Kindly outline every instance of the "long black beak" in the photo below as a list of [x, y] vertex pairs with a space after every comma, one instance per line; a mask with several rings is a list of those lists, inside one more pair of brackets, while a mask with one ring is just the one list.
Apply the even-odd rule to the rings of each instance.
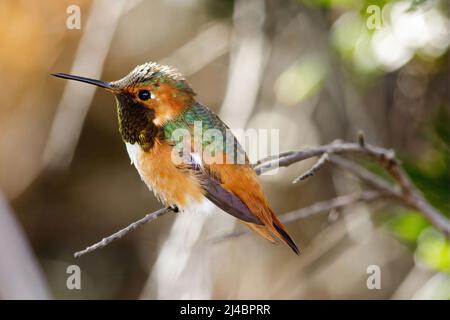
[[110, 83], [105, 81], [88, 78], [79, 76], [71, 75], [63, 73], [55, 73], [50, 75], [65, 79], [78, 81], [81, 82], [90, 84], [107, 89], [112, 90], [116, 89], [112, 87]]

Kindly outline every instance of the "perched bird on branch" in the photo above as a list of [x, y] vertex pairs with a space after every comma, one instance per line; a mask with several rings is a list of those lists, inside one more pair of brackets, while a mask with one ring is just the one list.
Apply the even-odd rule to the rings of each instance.
[[196, 101], [194, 92], [181, 74], [172, 68], [151, 62], [138, 66], [125, 77], [117, 81], [109, 82], [60, 73], [52, 74], [57, 77], [79, 81], [101, 87], [114, 94], [116, 100], [119, 126], [119, 130], [131, 160], [145, 183], [163, 203], [183, 212], [201, 210], [203, 204], [209, 200], [220, 208], [238, 219], [267, 240], [274, 242], [278, 239], [285, 243], [298, 255], [299, 250], [284, 226], [279, 220], [271, 208], [254, 171], [249, 163], [247, 156], [229, 129], [215, 113]]

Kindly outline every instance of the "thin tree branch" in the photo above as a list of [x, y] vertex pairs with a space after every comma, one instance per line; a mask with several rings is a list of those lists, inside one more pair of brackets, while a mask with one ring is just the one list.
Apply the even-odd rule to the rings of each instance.
[[150, 213], [146, 215], [141, 219], [134, 222], [125, 228], [120, 230], [113, 234], [90, 246], [83, 250], [79, 251], [74, 254], [74, 257], [77, 258], [83, 255], [104, 247], [113, 241], [121, 238], [131, 231], [135, 230], [142, 225], [148, 222], [156, 219], [168, 213], [177, 211], [171, 207], [165, 207], [167, 208], [162, 208], [157, 211]]
[[384, 149], [367, 144], [362, 148], [358, 143], [338, 142], [327, 145], [304, 149], [300, 151], [296, 151], [286, 152], [277, 157], [271, 156], [261, 160], [254, 168], [258, 175], [266, 172], [272, 170], [277, 167], [287, 167], [294, 163], [314, 157], [320, 156], [325, 153], [332, 154], [364, 154], [369, 156], [384, 166], [390, 165], [388, 166], [398, 165], [398, 161], [395, 157], [394, 152], [391, 150]]
[[[264, 159], [254, 166], [255, 171], [259, 174], [272, 170], [278, 166], [285, 167], [297, 162], [326, 153], [331, 154], [359, 154], [366, 155], [384, 168], [395, 181], [400, 189], [400, 193], [391, 187], [389, 187], [391, 194], [395, 196], [405, 204], [421, 212], [435, 227], [441, 231], [448, 237], [450, 237], [450, 220], [429, 204], [419, 191], [415, 187], [412, 183], [396, 157], [394, 151], [381, 148], [365, 143], [363, 136], [361, 135], [358, 143], [336, 143], [303, 150], [284, 153], [283, 156], [276, 158], [271, 157]], [[388, 185], [384, 183], [384, 187], [381, 189], [386, 189]]]
[[394, 195], [401, 198], [401, 192], [390, 184], [380, 177], [371, 172], [362, 166], [352, 161], [339, 156], [334, 155], [329, 158], [329, 162], [342, 168], [352, 173], [361, 179], [372, 185], [374, 187], [388, 194]]
[[[253, 166], [258, 176], [277, 167], [287, 167], [294, 163], [313, 157], [321, 157], [317, 163], [303, 175], [313, 174], [323, 166], [327, 158], [331, 162], [353, 173], [379, 190], [379, 194], [369, 193], [362, 193], [363, 200], [354, 195], [341, 196], [327, 202], [321, 202], [306, 208], [287, 214], [286, 220], [282, 220], [286, 223], [327, 210], [331, 210], [357, 201], [372, 201], [367, 199], [383, 196], [392, 196], [406, 205], [419, 211], [438, 229], [448, 237], [450, 236], [450, 220], [428, 203], [412, 183], [408, 176], [401, 166], [393, 151], [367, 144], [362, 133], [359, 133], [357, 143], [341, 142], [335, 142], [330, 144], [302, 150], [281, 153], [277, 156], [270, 156], [259, 161]], [[131, 224], [127, 227], [93, 245], [88, 247], [84, 250], [75, 253], [75, 258], [103, 247], [113, 241], [122, 237], [134, 229], [167, 213], [177, 211], [169, 207], [161, 209], [153, 213], [148, 214], [143, 218]], [[337, 155], [352, 154], [366, 155], [384, 168], [397, 184], [393, 186], [355, 162], [338, 156]]]
[[324, 153], [314, 165], [311, 169], [307, 171], [292, 181], [293, 184], [295, 184], [312, 176], [324, 166], [329, 157], [328, 153]]

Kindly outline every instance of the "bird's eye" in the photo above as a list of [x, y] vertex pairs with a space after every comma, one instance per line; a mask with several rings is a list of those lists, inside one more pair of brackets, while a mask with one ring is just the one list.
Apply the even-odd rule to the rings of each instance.
[[150, 91], [146, 90], [140, 90], [138, 93], [138, 95], [139, 99], [143, 101], [147, 100], [151, 98], [151, 95]]

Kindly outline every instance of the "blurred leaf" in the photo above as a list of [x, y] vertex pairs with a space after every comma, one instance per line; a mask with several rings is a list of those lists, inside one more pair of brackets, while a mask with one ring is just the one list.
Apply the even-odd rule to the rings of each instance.
[[331, 38], [332, 44], [343, 60], [349, 63], [353, 70], [366, 76], [379, 71], [377, 62], [374, 57], [371, 45], [371, 33], [368, 29], [365, 21], [359, 14], [353, 13], [348, 13], [343, 15], [334, 23]]
[[442, 234], [431, 227], [430, 227], [422, 232], [418, 240], [418, 247], [416, 253], [417, 257], [421, 260], [428, 265], [433, 268], [441, 271], [450, 272], [450, 241]]
[[[443, 108], [434, 118], [425, 129], [424, 139], [427, 141], [427, 147], [422, 153], [415, 157], [407, 156], [402, 157], [404, 167], [414, 183], [424, 195], [428, 201], [445, 215], [449, 215], [450, 203], [450, 156], [449, 152], [450, 134], [449, 124], [450, 122], [450, 115], [447, 108]], [[405, 211], [391, 220], [389, 224], [394, 234], [401, 239], [410, 242], [416, 242], [417, 246], [416, 254], [417, 258], [429, 266], [437, 270], [450, 272], [450, 241], [442, 234], [433, 228], [430, 224], [423, 216], [413, 211]]]
[[364, 22], [362, 18], [358, 15], [353, 13], [349, 13], [344, 15], [339, 18], [333, 26], [332, 41], [334, 45], [338, 51], [344, 58], [349, 59], [352, 57], [354, 49], [358, 40], [363, 32], [365, 32]]
[[[450, 149], [450, 112], [446, 112], [441, 110], [435, 119], [435, 132], [436, 134], [443, 144], [445, 144], [447, 148], [447, 151]], [[446, 110], [448, 111], [448, 107]], [[449, 154], [447, 153], [447, 157]]]
[[450, 155], [449, 151], [450, 135], [450, 131], [449, 127], [450, 121], [450, 114], [444, 107], [444, 111], [440, 111], [425, 131], [424, 137], [428, 142], [429, 147], [423, 151], [419, 158], [402, 157], [404, 167], [417, 187], [422, 191], [424, 195], [430, 203], [446, 215], [449, 216], [450, 210]]
[[391, 229], [396, 236], [405, 241], [412, 242], [416, 242], [419, 236], [425, 228], [429, 227], [429, 222], [424, 218], [422, 214], [412, 210], [404, 210], [403, 212], [391, 219], [388, 223]]
[[275, 84], [276, 95], [278, 100], [288, 105], [292, 105], [300, 102], [306, 98], [316, 94], [320, 88], [327, 72], [324, 59], [320, 56], [315, 55], [306, 57], [300, 61], [292, 65], [280, 75]]
[[352, 0], [302, 0], [302, 1], [305, 5], [318, 7], [333, 8], [346, 8], [348, 9], [353, 8], [357, 8], [361, 5], [356, 1]]
[[207, 0], [205, 3], [206, 8], [208, 12], [211, 16], [212, 17], [217, 19], [229, 17], [232, 15], [234, 7], [234, 0]]

